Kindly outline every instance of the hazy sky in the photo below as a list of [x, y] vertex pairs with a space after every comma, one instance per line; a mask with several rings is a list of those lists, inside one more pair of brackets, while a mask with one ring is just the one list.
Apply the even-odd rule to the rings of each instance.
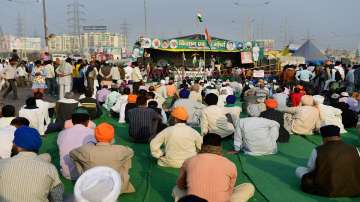
[[[360, 40], [360, 11], [360, 0], [146, 0], [148, 8], [149, 35], [163, 38], [194, 33], [204, 32], [195, 22], [196, 13], [200, 10], [203, 14], [205, 19], [204, 26], [208, 27], [210, 34], [222, 38], [237, 40], [247, 39], [252, 32], [255, 38], [275, 39], [278, 47], [282, 46], [286, 39], [301, 44], [309, 35], [320, 48], [339, 48], [354, 49], [358, 47]], [[110, 31], [119, 32], [121, 24], [126, 20], [129, 25], [130, 40], [133, 40], [144, 32], [144, 0], [78, 0], [85, 6], [83, 18], [85, 19], [84, 25], [107, 25]], [[42, 16], [42, 6], [34, 0], [0, 0], [0, 24], [4, 32], [16, 34], [17, 30], [18, 14], [24, 18], [25, 33], [29, 35], [36, 33], [43, 37]], [[62, 33], [70, 31], [67, 21], [66, 6], [74, 0], [47, 0], [48, 24], [50, 33]], [[249, 31], [250, 26], [253, 32]]]

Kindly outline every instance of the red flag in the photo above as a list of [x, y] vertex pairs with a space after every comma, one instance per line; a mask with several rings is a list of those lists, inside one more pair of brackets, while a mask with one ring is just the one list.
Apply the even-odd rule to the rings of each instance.
[[208, 45], [211, 49], [211, 45], [212, 39], [209, 33], [207, 28], [205, 28], [205, 37], [208, 43]]

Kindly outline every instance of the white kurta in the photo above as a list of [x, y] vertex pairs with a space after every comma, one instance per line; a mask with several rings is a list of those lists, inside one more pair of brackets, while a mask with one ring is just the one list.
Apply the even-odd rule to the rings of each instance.
[[64, 75], [65, 76], [59, 76], [58, 80], [59, 84], [59, 97], [60, 99], [64, 98], [65, 93], [69, 92], [71, 91], [72, 77], [71, 75], [73, 67], [72, 65], [66, 62], [65, 62], [59, 66], [56, 70], [56, 73]]
[[234, 146], [236, 151], [243, 150], [246, 154], [253, 155], [264, 155], [273, 154], [277, 153], [277, 144], [276, 142], [278, 138], [280, 125], [275, 121], [259, 117], [250, 117], [248, 118], [239, 119], [236, 124], [236, 128], [234, 136]]
[[188, 99], [180, 99], [176, 100], [173, 106], [173, 107], [177, 107], [181, 106], [185, 108], [188, 114], [188, 118], [187, 123], [189, 124], [193, 124], [198, 125], [200, 121], [201, 111], [204, 107], [205, 109], [205, 105], [202, 104], [196, 101], [195, 101]]
[[202, 135], [206, 135], [208, 133], [214, 133], [219, 135], [223, 138], [230, 135], [234, 133], [234, 125], [227, 121], [226, 112], [222, 109], [224, 108], [214, 105], [206, 107], [202, 111], [202, 112], [200, 120], [201, 132]]
[[48, 111], [50, 108], [54, 108], [55, 107], [55, 103], [51, 103], [44, 101], [40, 99], [37, 99], [36, 102], [37, 108], [38, 106], [42, 113], [42, 115], [44, 118], [47, 126], [49, 124], [51, 120], [50, 119]]
[[11, 152], [13, 145], [14, 133], [16, 129], [14, 126], [11, 126], [9, 125], [0, 129], [0, 159], [3, 159], [8, 158], [11, 156]]
[[28, 119], [30, 123], [30, 127], [37, 129], [39, 131], [40, 135], [44, 135], [44, 134], [46, 130], [46, 126], [44, 123], [45, 119], [44, 114], [43, 114], [41, 109], [40, 108], [32, 109], [27, 109], [23, 107], [22, 107], [19, 112], [19, 116]]

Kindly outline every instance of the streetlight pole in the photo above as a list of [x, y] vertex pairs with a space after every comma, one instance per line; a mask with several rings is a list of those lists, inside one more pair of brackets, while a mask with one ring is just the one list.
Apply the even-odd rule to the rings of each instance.
[[43, 20], [44, 32], [45, 44], [45, 48], [48, 52], [48, 38], [49, 40], [48, 35], [48, 29], [47, 22], [46, 7], [46, 3], [45, 1], [47, 0], [42, 0], [43, 14]]
[[147, 7], [146, 0], [144, 0], [144, 31], [145, 31], [144, 35], [146, 36], [148, 33], [147, 17]]

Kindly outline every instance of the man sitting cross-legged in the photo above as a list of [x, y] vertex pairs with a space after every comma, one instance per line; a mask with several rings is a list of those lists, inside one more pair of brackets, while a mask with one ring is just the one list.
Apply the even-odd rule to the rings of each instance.
[[[160, 166], [180, 168], [184, 161], [189, 158], [197, 154], [197, 151], [200, 150], [202, 142], [202, 138], [200, 134], [195, 130], [186, 124], [188, 117], [187, 111], [182, 107], [175, 107], [171, 113], [171, 117], [175, 120], [175, 125], [167, 128], [158, 134], [156, 136], [150, 143], [150, 147], [152, 156], [158, 159], [158, 163]], [[165, 144], [164, 151], [161, 150], [161, 146]]]
[[255, 105], [249, 105], [248, 112], [251, 117], [239, 119], [236, 124], [236, 128], [234, 136], [234, 147], [237, 152], [241, 150], [250, 155], [266, 155], [273, 154], [277, 153], [277, 141], [279, 134], [279, 130], [280, 126], [278, 122], [268, 119], [259, 117], [260, 113], [259, 108]]
[[305, 192], [311, 194], [332, 197], [353, 197], [360, 196], [360, 155], [358, 149], [351, 145], [345, 144], [340, 137], [340, 128], [334, 125], [328, 125], [320, 128], [320, 132], [323, 139], [323, 144], [317, 147], [312, 152], [307, 167], [298, 167], [296, 170], [296, 174], [301, 180], [301, 189]]
[[235, 187], [237, 176], [237, 170], [235, 165], [228, 159], [222, 156], [221, 149], [221, 138], [219, 135], [210, 133], [204, 136], [202, 148], [199, 154], [185, 161], [180, 170], [179, 176], [177, 180], [176, 186], [173, 190], [173, 196], [176, 202], [182, 197], [186, 195], [195, 195], [201, 198], [205, 199], [209, 202], [245, 202], [253, 196], [255, 190], [253, 185], [249, 183], [244, 183]]
[[25, 126], [23, 126], [16, 129], [13, 142], [12, 158], [9, 158], [0, 160], [0, 201], [26, 201], [30, 202], [47, 201], [54, 201], [59, 202], [63, 201], [63, 194], [64, 188], [62, 182], [61, 183], [56, 167], [50, 163], [51, 157], [47, 154], [38, 155], [42, 142], [39, 132], [36, 129]]
[[113, 144], [115, 131], [113, 126], [107, 123], [102, 123], [95, 128], [95, 137], [98, 143], [94, 145], [88, 144], [75, 149], [70, 152], [70, 158], [75, 162], [76, 168], [79, 174], [81, 174], [90, 169], [97, 166], [106, 166], [114, 169], [118, 172], [121, 177], [122, 188], [121, 193], [130, 193], [136, 191], [132, 185], [129, 181], [130, 177], [128, 173], [131, 166], [131, 161], [134, 154], [133, 150], [128, 147]]

